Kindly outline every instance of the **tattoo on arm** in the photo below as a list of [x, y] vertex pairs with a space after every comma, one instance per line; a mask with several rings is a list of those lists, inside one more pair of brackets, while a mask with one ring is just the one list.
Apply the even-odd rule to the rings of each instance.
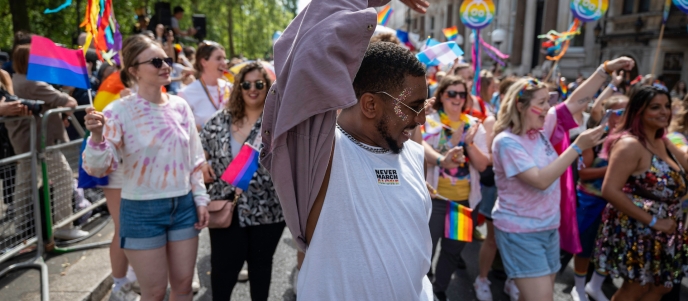
[[592, 98], [592, 97], [587, 96], [589, 97], [580, 98], [582, 99], [578, 100], [578, 103], [581, 104], [589, 103]]

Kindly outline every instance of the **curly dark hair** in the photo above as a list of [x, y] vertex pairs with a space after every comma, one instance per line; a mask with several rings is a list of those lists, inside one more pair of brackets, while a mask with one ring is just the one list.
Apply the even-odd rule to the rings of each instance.
[[234, 84], [229, 100], [227, 103], [225, 108], [232, 117], [232, 123], [236, 125], [241, 125], [246, 114], [245, 111], [245, 102], [242, 95], [242, 88], [240, 87], [247, 73], [257, 70], [261, 73], [265, 84], [265, 91], [269, 90], [272, 84], [272, 82], [261, 62], [252, 62], [245, 65], [235, 77]]
[[406, 48], [390, 42], [374, 42], [369, 45], [360, 67], [353, 82], [353, 87], [358, 100], [365, 93], [383, 91], [392, 91], [401, 90], [406, 76], [410, 75], [414, 77], [425, 77], [425, 68], [415, 56]]

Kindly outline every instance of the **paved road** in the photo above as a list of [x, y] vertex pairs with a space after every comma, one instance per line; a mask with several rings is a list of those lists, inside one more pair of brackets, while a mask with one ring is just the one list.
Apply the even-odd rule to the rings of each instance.
[[[289, 282], [289, 276], [296, 263], [295, 249], [289, 231], [285, 229], [275, 255], [269, 301], [291, 301], [296, 300]], [[476, 300], [475, 293], [472, 285], [478, 272], [477, 262], [480, 243], [476, 242], [468, 245], [464, 251], [463, 256], [467, 264], [467, 269], [457, 271], [454, 275], [447, 294], [450, 301]], [[198, 267], [202, 289], [194, 300], [211, 301], [212, 291], [210, 287], [210, 250], [208, 233], [205, 229], [201, 234]], [[555, 285], [555, 301], [571, 301], [569, 294], [573, 286], [574, 275], [570, 265], [563, 273], [557, 277]], [[250, 301], [249, 283], [238, 283], [232, 294], [232, 300], [245, 301]], [[503, 282], [491, 276], [492, 288], [494, 301], [509, 301], [508, 296], [502, 292]], [[607, 283], [603, 289], [610, 298], [617, 287], [621, 285], [621, 280], [615, 280], [613, 285]], [[684, 280], [681, 301], [688, 301], [688, 280]]]

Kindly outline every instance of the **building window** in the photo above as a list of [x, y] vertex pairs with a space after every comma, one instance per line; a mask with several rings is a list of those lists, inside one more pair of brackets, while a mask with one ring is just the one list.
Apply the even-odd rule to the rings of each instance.
[[420, 19], [420, 34], [421, 36], [425, 36], [425, 16], [421, 16]]
[[430, 30], [434, 30], [435, 26], [435, 18], [436, 17], [432, 16], [430, 18]]
[[586, 28], [585, 24], [582, 24], [582, 26], [580, 26], [580, 34], [575, 36], [574, 37], [571, 41], [570, 44], [571, 47], [584, 47], [585, 36]]
[[449, 4], [447, 8], [447, 22], [446, 27], [448, 28], [453, 26], [453, 17], [454, 13], [453, 8], [453, 4]]
[[413, 28], [414, 30], [418, 30], [418, 20], [419, 19], [415, 18], [413, 20]]
[[622, 13], [623, 15], [632, 14], [633, 14], [634, 10], [634, 8], [635, 0], [623, 0], [623, 4]]
[[648, 12], [650, 11], [650, 0], [640, 0], [639, 3], [638, 7], [638, 11], [639, 13]]

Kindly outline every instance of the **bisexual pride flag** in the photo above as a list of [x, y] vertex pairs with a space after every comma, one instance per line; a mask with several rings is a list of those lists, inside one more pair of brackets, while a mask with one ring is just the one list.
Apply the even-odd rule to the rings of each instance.
[[447, 41], [454, 41], [458, 36], [458, 30], [457, 26], [451, 26], [453, 27], [446, 28], [442, 30], [443, 32], [443, 33], [447, 39]]
[[381, 25], [385, 26], [388, 22], [393, 12], [393, 10], [390, 5], [386, 5], [380, 12], [379, 11], [377, 16], [378, 22], [378, 24]]
[[[221, 179], [233, 186], [241, 189], [245, 191], [248, 190], [250, 182], [259, 166], [258, 158], [259, 156], [259, 151], [248, 143], [245, 143], [242, 147], [237, 155], [229, 165], [221, 177]], [[261, 141], [259, 138], [257, 141]]]
[[89, 73], [88, 72], [84, 55], [82, 49], [74, 50], [68, 49], [58, 46], [48, 38], [34, 35], [31, 42], [27, 79], [35, 81], [43, 81], [52, 84], [62, 85], [85, 89], [90, 89]]
[[461, 241], [470, 242], [472, 241], [473, 227], [473, 223], [471, 215], [472, 210], [455, 202], [448, 201], [445, 219], [445, 238]]

